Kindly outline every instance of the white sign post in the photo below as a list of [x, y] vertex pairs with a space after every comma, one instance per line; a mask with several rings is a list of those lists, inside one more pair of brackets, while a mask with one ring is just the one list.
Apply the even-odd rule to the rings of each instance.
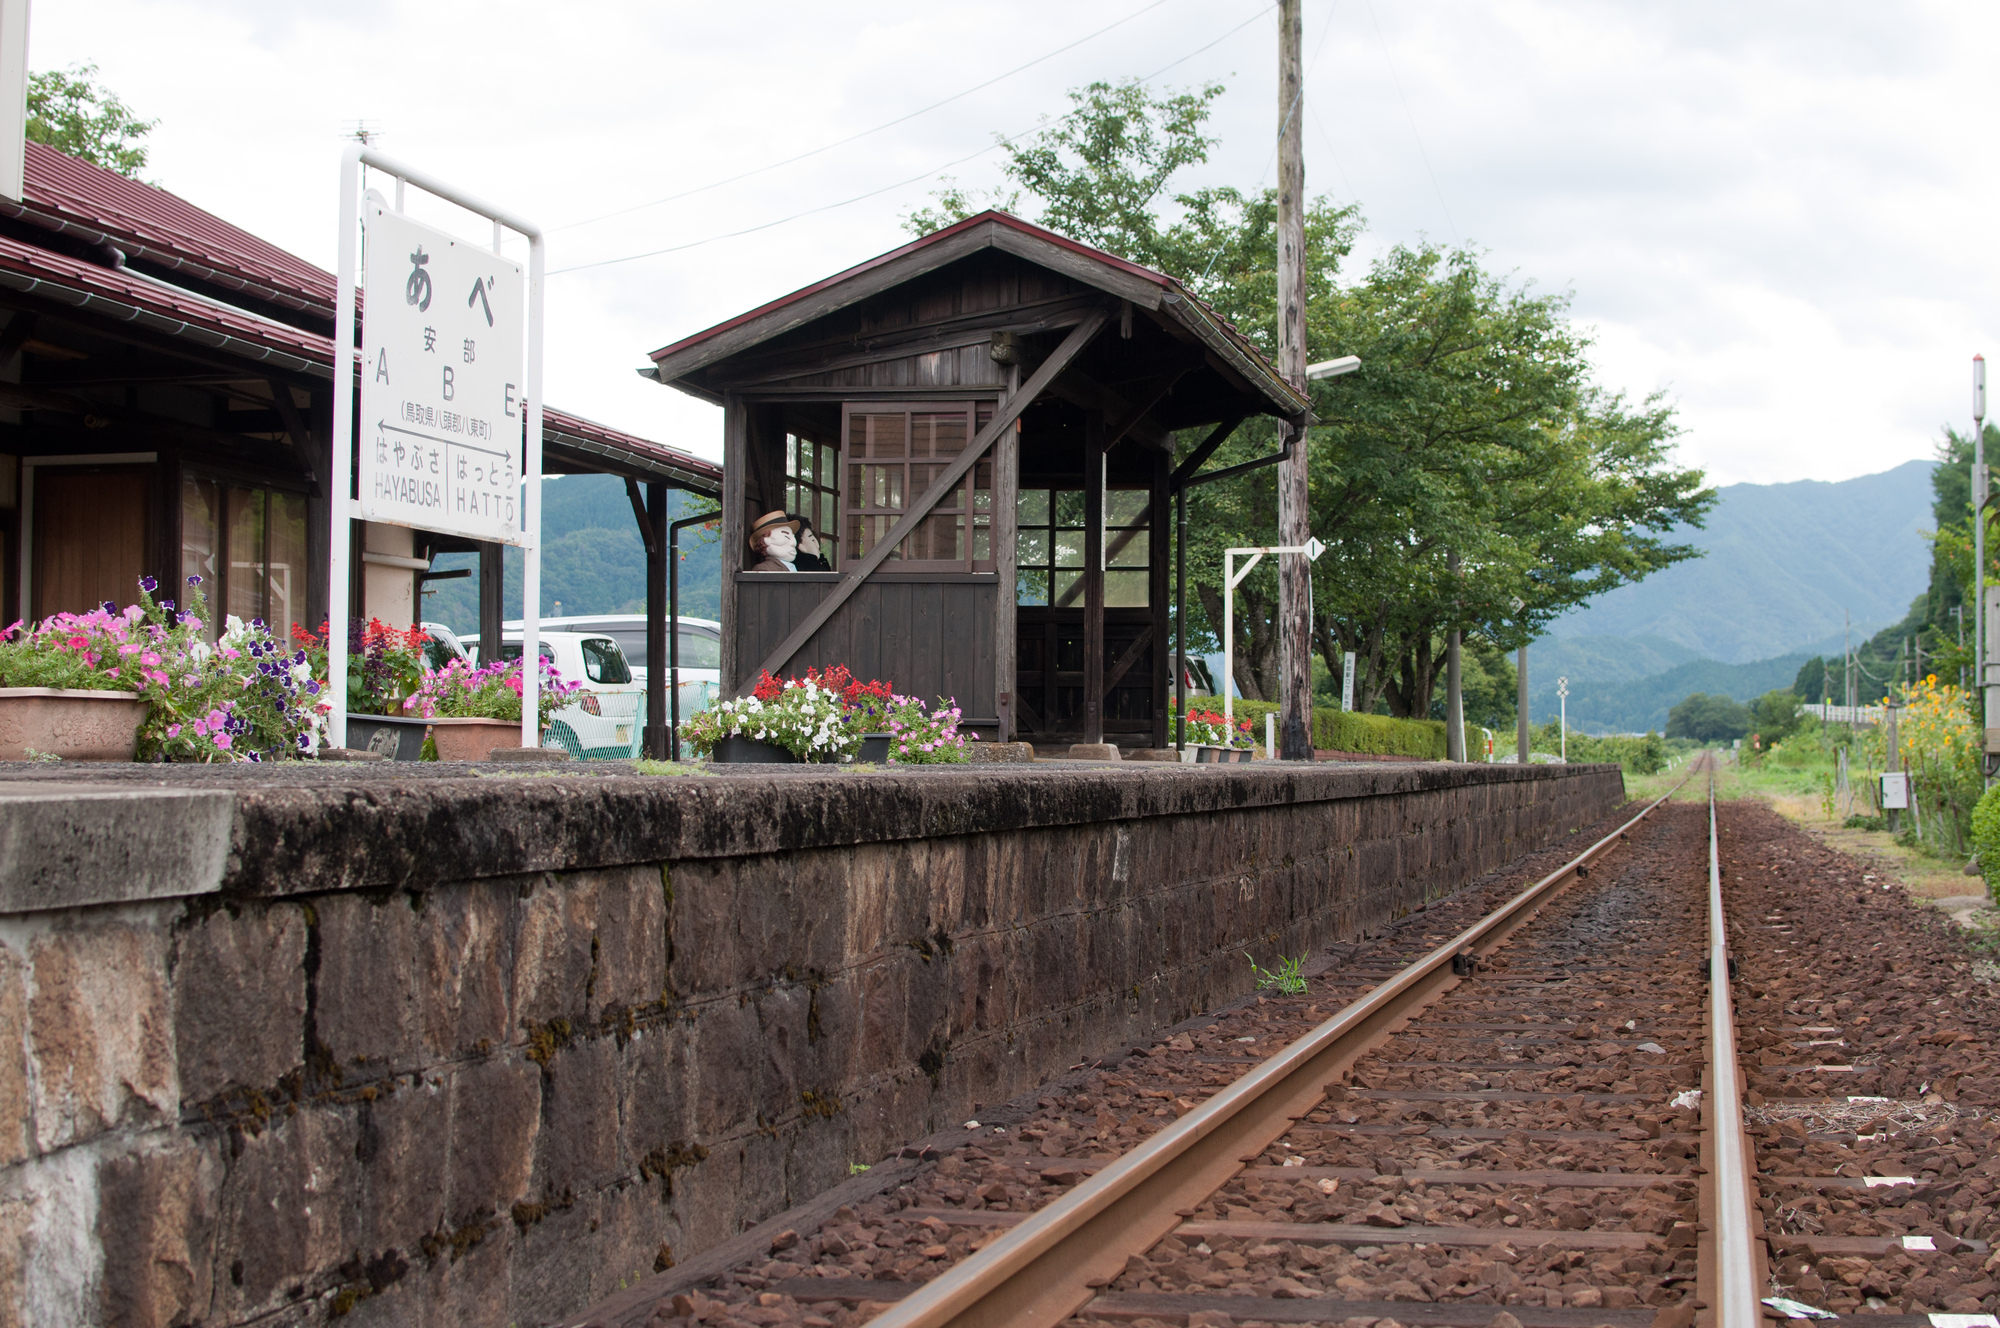
[[[1223, 632], [1225, 677], [1221, 687], [1224, 700], [1225, 718], [1233, 735], [1233, 593], [1264, 555], [1303, 554], [1313, 562], [1324, 552], [1325, 546], [1315, 538], [1310, 538], [1305, 545], [1225, 549], [1224, 627]], [[1234, 566], [1235, 557], [1248, 555], [1248, 559], [1239, 573]]]
[[[328, 647], [332, 745], [346, 745], [350, 520], [372, 521], [521, 546], [524, 551], [522, 744], [539, 746], [539, 542], [542, 454], [541, 402], [544, 242], [539, 228], [358, 143], [348, 148], [342, 161], [335, 348], [353, 347], [358, 240], [365, 221], [358, 177], [364, 163], [397, 181], [394, 206], [371, 191], [366, 206], [369, 307], [361, 345], [359, 436], [349, 384], [353, 352], [336, 359], [332, 440]], [[402, 215], [406, 184], [493, 221], [493, 247], [484, 249]], [[528, 271], [498, 253], [504, 228], [529, 239]], [[359, 497], [351, 464], [358, 443]]]
[[1562, 761], [1566, 764], [1566, 699], [1568, 692], [1567, 676], [1558, 677], [1557, 692], [1559, 699], [1559, 754]]
[[1354, 694], [1356, 670], [1354, 654], [1351, 650], [1343, 653], [1341, 708], [1342, 712], [1352, 712], [1354, 708]]

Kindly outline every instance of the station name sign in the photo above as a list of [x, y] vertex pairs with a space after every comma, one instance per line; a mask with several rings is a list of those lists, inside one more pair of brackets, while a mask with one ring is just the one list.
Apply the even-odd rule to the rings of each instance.
[[363, 321], [358, 484], [360, 508], [365, 519], [493, 542], [521, 544], [525, 281], [522, 265], [398, 213], [371, 198], [365, 208], [367, 292]]

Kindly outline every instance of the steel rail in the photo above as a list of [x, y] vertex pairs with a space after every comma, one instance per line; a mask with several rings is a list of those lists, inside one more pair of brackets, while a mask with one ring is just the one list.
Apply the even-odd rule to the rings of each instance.
[[1709, 994], [1707, 1090], [1702, 1105], [1703, 1129], [1701, 1155], [1705, 1174], [1699, 1179], [1702, 1221], [1697, 1241], [1697, 1323], [1704, 1328], [1759, 1328], [1763, 1313], [1759, 1291], [1765, 1282], [1766, 1253], [1757, 1216], [1754, 1165], [1742, 1114], [1743, 1082], [1736, 1048], [1728, 938], [1721, 889], [1716, 811], [1714, 761], [1711, 756], [1708, 773], [1708, 937], [1707, 968]]
[[1128, 1254], [1149, 1248], [1319, 1103], [1330, 1081], [1462, 979], [1463, 956], [1486, 956], [1529, 920], [1585, 868], [1688, 782], [1692, 769], [1680, 784], [1568, 862], [1249, 1072], [1183, 1117], [871, 1321], [872, 1328], [1054, 1328], [1123, 1270]]

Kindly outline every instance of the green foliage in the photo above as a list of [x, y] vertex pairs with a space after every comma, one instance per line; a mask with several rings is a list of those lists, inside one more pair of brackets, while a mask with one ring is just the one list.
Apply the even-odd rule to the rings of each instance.
[[[1308, 438], [1313, 531], [1330, 549], [1313, 569], [1315, 648], [1335, 677], [1346, 652], [1358, 656], [1357, 709], [1413, 718], [1430, 715], [1449, 625], [1501, 650], [1523, 643], [1564, 610], [1696, 553], [1664, 537], [1677, 522], [1698, 522], [1714, 500], [1698, 472], [1669, 465], [1673, 411], [1658, 397], [1632, 404], [1592, 384], [1587, 338], [1569, 323], [1567, 299], [1513, 286], [1483, 270], [1479, 254], [1425, 244], [1392, 247], [1356, 282], [1338, 280], [1360, 223], [1356, 211], [1319, 197], [1306, 203], [1306, 314], [1311, 357], [1360, 354], [1362, 371], [1312, 389], [1320, 424]], [[1031, 199], [1043, 226], [1178, 277], [1268, 353], [1276, 348], [1276, 195], [1217, 187], [1174, 193], [1175, 172], [1204, 161], [1212, 141], [1201, 133], [1219, 86], [1156, 97], [1135, 81], [1075, 90], [1070, 113], [1021, 143], [1004, 143], [1006, 187], [992, 200], [1011, 209]], [[1211, 636], [1221, 621], [1220, 549], [1276, 542], [1275, 470], [1268, 469], [1191, 492], [1188, 563], [1202, 623]], [[1259, 567], [1239, 590], [1238, 686], [1253, 699], [1276, 696], [1275, 567]], [[1275, 420], [1247, 422], [1212, 458], [1215, 468], [1269, 454], [1281, 441]], [[920, 233], [973, 213], [978, 202], [951, 188], [906, 223]]]
[[1752, 719], [1750, 709], [1726, 696], [1695, 692], [1670, 710], [1667, 731], [1668, 738], [1687, 738], [1702, 742], [1728, 741], [1742, 737], [1749, 732]]
[[67, 70], [30, 74], [26, 100], [26, 138], [58, 149], [132, 179], [147, 165], [148, 150], [140, 141], [158, 125], [158, 120], [140, 120], [119, 98], [93, 81], [98, 71], [94, 64], [77, 64]]
[[1293, 958], [1278, 957], [1275, 969], [1262, 969], [1246, 951], [1245, 958], [1249, 961], [1259, 989], [1274, 989], [1283, 994], [1304, 994], [1309, 987], [1301, 971], [1304, 956]]
[[1570, 730], [1565, 741], [1558, 722], [1551, 722], [1532, 729], [1531, 751], [1557, 753], [1566, 750], [1568, 761], [1575, 764], [1616, 763], [1629, 775], [1652, 775], [1666, 769], [1669, 756], [1667, 744], [1656, 731], [1641, 736], [1623, 735], [1597, 736]]
[[1793, 690], [1775, 689], [1759, 697], [1749, 708], [1751, 726], [1761, 744], [1766, 747], [1783, 740], [1798, 730], [1801, 722], [1798, 696]]
[[1824, 702], [1827, 682], [1827, 666], [1824, 658], [1815, 657], [1800, 667], [1791, 690], [1797, 699], [1809, 705]]
[[[1311, 743], [1315, 749], [1370, 754], [1407, 756], [1425, 760], [1445, 760], [1447, 750], [1445, 726], [1441, 721], [1400, 719], [1388, 716], [1339, 711], [1336, 707], [1315, 707], [1312, 712]], [[1277, 712], [1277, 703], [1237, 698], [1232, 707], [1237, 722], [1249, 720], [1255, 746], [1263, 747], [1266, 716]], [[1190, 715], [1199, 710], [1222, 711], [1220, 697], [1190, 698]]]
[[1971, 818], [1971, 839], [1989, 894], [2000, 899], [2000, 783], [1985, 792], [1976, 805]]

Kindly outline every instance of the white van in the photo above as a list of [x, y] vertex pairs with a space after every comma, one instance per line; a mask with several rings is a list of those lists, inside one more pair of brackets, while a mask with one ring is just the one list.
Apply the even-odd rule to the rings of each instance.
[[[553, 712], [552, 721], [564, 724], [580, 750], [571, 754], [592, 756], [637, 755], [645, 721], [643, 683], [636, 678], [617, 640], [606, 633], [561, 630], [544, 623], [539, 633], [539, 651], [564, 682], [581, 683], [584, 689], [578, 700]], [[519, 621], [503, 624], [501, 655], [507, 659], [519, 659], [522, 652], [522, 626]], [[554, 740], [545, 739], [545, 746], [566, 746], [559, 732]]]
[[[679, 620], [680, 716], [683, 721], [710, 705], [719, 694], [721, 625], [718, 621], [682, 616]], [[642, 614], [602, 614], [567, 616], [542, 620], [543, 629], [611, 636], [619, 643], [642, 690], [653, 662], [647, 656], [646, 617]], [[668, 666], [668, 658], [658, 662], [663, 672]], [[519, 623], [508, 624], [518, 637]]]

